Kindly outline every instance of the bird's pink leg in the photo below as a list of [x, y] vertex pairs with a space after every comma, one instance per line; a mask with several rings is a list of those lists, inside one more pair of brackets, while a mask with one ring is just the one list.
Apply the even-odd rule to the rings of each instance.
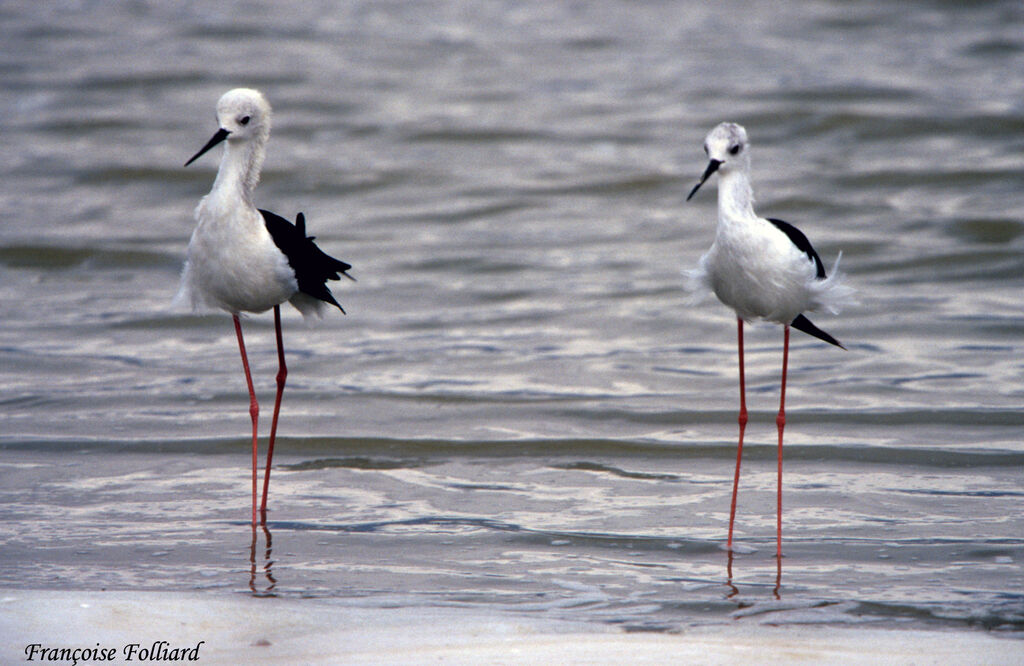
[[252, 523], [254, 527], [257, 522], [256, 510], [257, 506], [257, 469], [258, 445], [257, 430], [259, 408], [255, 394], [249, 365], [245, 348], [240, 320], [237, 314], [233, 314], [233, 319], [242, 359], [243, 366], [250, 398], [250, 414], [252, 421]]
[[280, 409], [287, 373], [283, 344], [280, 314], [280, 307], [275, 305], [274, 310], [275, 331], [279, 364], [279, 371], [276, 378], [277, 388], [268, 447], [267, 459], [263, 485], [262, 498], [260, 509], [261, 523], [266, 524], [266, 510], [273, 452]]
[[740, 472], [745, 428], [748, 420], [748, 416], [745, 399], [745, 379], [744, 356], [743, 325], [742, 319], [737, 320], [738, 330], [739, 385], [740, 389], [740, 407], [738, 419], [739, 431], [736, 464], [732, 494], [727, 548], [731, 553], [732, 549], [734, 524], [736, 510], [738, 487]]
[[778, 462], [777, 505], [777, 557], [781, 559], [782, 496], [783, 445], [783, 433], [785, 425], [785, 396], [789, 348], [790, 328], [787, 324], [784, 329], [784, 343], [780, 399], [780, 407], [776, 421], [778, 430]]

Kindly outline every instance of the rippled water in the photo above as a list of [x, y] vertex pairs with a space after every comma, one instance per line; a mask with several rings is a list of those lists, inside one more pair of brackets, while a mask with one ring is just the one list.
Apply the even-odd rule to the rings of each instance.
[[[371, 604], [479, 606], [658, 630], [722, 622], [933, 625], [1021, 631], [1024, 626], [1024, 475], [1021, 290], [1024, 285], [1024, 10], [1018, 2], [820, 2], [753, 5], [741, 2], [159, 3], [7, 2], [1, 10], [0, 296], [0, 480], [1, 585], [23, 588], [201, 590], [366, 600]], [[229, 318], [171, 311], [195, 204], [211, 185], [217, 157], [181, 167], [215, 129], [212, 109], [221, 92], [239, 85], [260, 87], [275, 107], [275, 125], [257, 204], [291, 217], [301, 209], [324, 249], [352, 263], [358, 282], [334, 289], [348, 312], [307, 328], [293, 311], [284, 318], [290, 362], [268, 531], [253, 543], [248, 525], [246, 396]], [[683, 201], [704, 166], [703, 136], [726, 118], [749, 130], [759, 211], [800, 225], [830, 265], [839, 251], [861, 304], [815, 321], [850, 347], [847, 354], [795, 333], [787, 398], [785, 552], [780, 581], [774, 558], [774, 427], [781, 334], [774, 326], [747, 334], [750, 423], [737, 529], [741, 549], [729, 569], [723, 550], [735, 441], [736, 364], [733, 315], [711, 299], [694, 304], [682, 280], [714, 236], [715, 188]], [[277, 365], [269, 316], [245, 323], [259, 388], [269, 401]]]

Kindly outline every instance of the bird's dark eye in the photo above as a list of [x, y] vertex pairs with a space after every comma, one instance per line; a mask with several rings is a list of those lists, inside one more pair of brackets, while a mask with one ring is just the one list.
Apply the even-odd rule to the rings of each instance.
[[736, 155], [740, 152], [741, 148], [741, 144], [737, 144], [731, 147], [730, 147], [728, 152], [732, 155]]
[[243, 117], [239, 119], [239, 123], [242, 125], [247, 125], [250, 121], [250, 116], [243, 116]]
[[706, 155], [709, 154], [709, 150], [707, 145], [705, 144], [703, 147], [704, 151]]

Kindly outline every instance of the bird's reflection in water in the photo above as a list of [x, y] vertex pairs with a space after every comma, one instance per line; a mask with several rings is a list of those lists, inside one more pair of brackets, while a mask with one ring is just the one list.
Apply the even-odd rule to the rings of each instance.
[[[726, 584], [729, 590], [728, 594], [726, 596], [727, 599], [731, 599], [737, 596], [740, 592], [733, 582], [733, 566], [734, 554], [732, 550], [730, 549], [727, 554], [727, 579]], [[742, 609], [743, 605], [741, 601], [740, 606]]]
[[[250, 549], [250, 571], [249, 588], [254, 595], [263, 597], [276, 596], [274, 590], [277, 583], [272, 570], [273, 565], [272, 554], [272, 535], [268, 527], [264, 524], [259, 526], [252, 525], [252, 537]], [[261, 558], [257, 557], [258, 536], [261, 531], [265, 537], [265, 547]], [[262, 566], [258, 566], [258, 559], [262, 559]]]
[[[780, 593], [782, 568], [782, 555], [776, 555], [776, 562], [777, 566], [775, 584], [773, 591], [774, 598], [777, 600], [781, 599]], [[269, 553], [269, 546], [268, 548], [268, 555]]]
[[[728, 590], [726, 595], [726, 599], [735, 599], [739, 594], [739, 590], [733, 581], [733, 570], [734, 552], [729, 549], [727, 557], [727, 575], [726, 586]], [[776, 574], [772, 593], [775, 600], [781, 600], [781, 591], [782, 557], [776, 557]], [[740, 609], [750, 607], [751, 603], [736, 599]]]

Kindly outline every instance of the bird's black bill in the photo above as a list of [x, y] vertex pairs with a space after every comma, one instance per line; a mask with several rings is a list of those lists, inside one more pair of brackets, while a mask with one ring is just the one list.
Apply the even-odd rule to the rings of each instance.
[[710, 176], [716, 172], [721, 165], [722, 161], [712, 159], [697, 184], [693, 188], [685, 200], [689, 201], [693, 197], [698, 190]]
[[231, 132], [221, 127], [213, 136], [199, 151], [186, 162], [184, 166], [188, 166], [206, 152], [226, 139]]

